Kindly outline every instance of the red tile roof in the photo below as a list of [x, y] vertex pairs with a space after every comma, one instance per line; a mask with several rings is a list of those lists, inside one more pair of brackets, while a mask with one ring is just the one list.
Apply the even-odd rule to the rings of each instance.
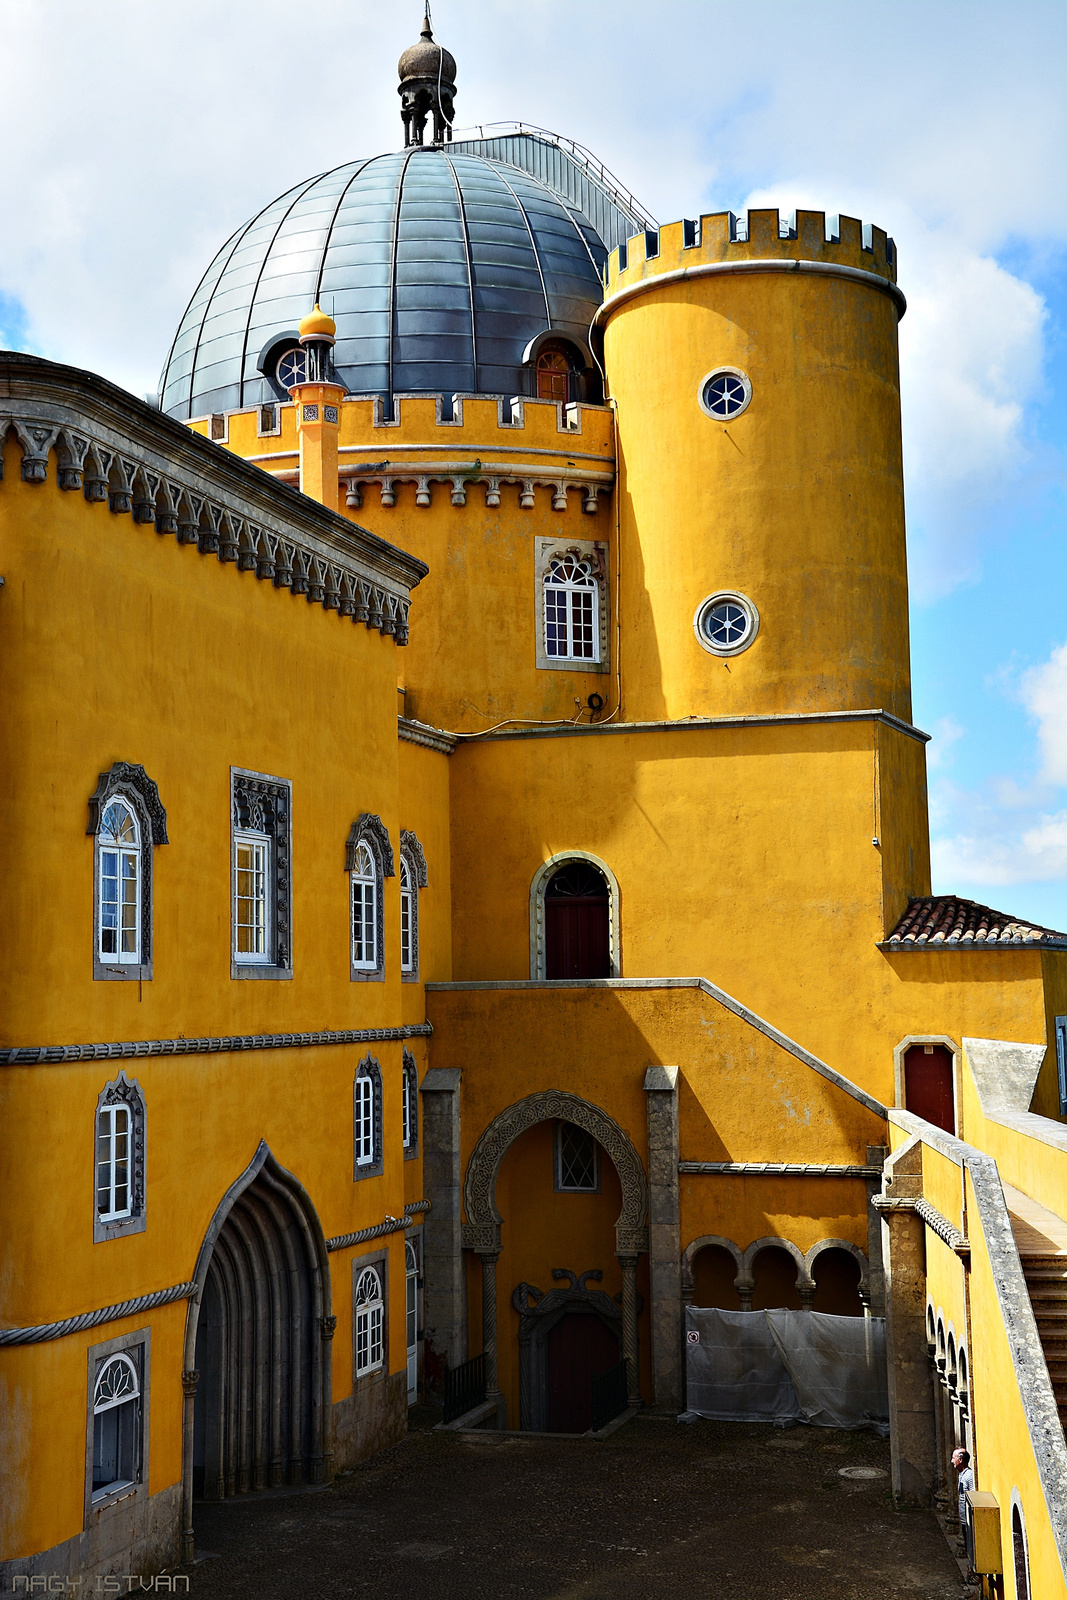
[[993, 947], [1028, 945], [1049, 948], [1067, 948], [1067, 934], [1024, 921], [975, 902], [952, 895], [926, 897], [911, 897], [906, 911], [881, 948], [946, 946]]

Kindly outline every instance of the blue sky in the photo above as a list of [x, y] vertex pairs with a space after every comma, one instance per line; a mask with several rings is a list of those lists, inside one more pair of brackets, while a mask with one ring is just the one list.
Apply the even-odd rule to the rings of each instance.
[[[1067, 549], [1064, 496], [1067, 461], [1067, 9], [1060, 0], [895, 0], [657, 0], [436, 0], [434, 26], [459, 63], [458, 123], [521, 118], [589, 145], [661, 220], [747, 204], [805, 205], [873, 220], [896, 237], [909, 311], [900, 329], [917, 722], [936, 736], [929, 750], [936, 891], [952, 890], [1054, 926], [1067, 928]], [[197, 279], [223, 237], [276, 194], [319, 169], [395, 146], [400, 137], [394, 61], [420, 28], [418, 0], [305, 0], [298, 11], [286, 0], [100, 0], [90, 9], [69, 0], [0, 0], [7, 68], [0, 110], [0, 201], [7, 224], [0, 248], [0, 334], [4, 343], [97, 370], [139, 393], [154, 391], [166, 348]]]

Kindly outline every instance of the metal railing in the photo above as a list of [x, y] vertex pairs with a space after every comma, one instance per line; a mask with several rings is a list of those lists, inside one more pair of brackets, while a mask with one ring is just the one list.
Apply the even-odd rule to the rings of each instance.
[[448, 1424], [483, 1402], [486, 1397], [486, 1360], [484, 1352], [455, 1367], [447, 1369], [445, 1377], [444, 1410], [444, 1422]]
[[523, 121], [506, 121], [475, 125], [468, 128], [453, 130], [453, 140], [458, 143], [527, 134], [554, 144], [571, 156], [577, 165], [585, 169], [603, 186], [615, 203], [641, 219], [647, 227], [655, 228], [657, 223], [627, 187], [586, 147], [571, 139], [539, 126]]
[[627, 1359], [623, 1358], [617, 1365], [600, 1375], [594, 1374], [592, 1378], [592, 1429], [595, 1431], [603, 1427], [626, 1409], [628, 1404]]

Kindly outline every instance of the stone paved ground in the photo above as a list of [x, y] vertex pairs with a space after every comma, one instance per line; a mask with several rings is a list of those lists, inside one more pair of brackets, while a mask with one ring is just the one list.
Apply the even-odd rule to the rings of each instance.
[[900, 1596], [916, 1600], [961, 1600], [961, 1575], [931, 1514], [894, 1512], [885, 1476], [862, 1482], [840, 1477], [841, 1466], [889, 1468], [888, 1443], [869, 1436], [800, 1428], [782, 1434], [767, 1426], [700, 1422], [688, 1426], [644, 1415], [633, 1420], [606, 1442], [418, 1431], [327, 1489], [271, 1492], [195, 1508], [197, 1547], [217, 1554], [192, 1568], [192, 1600], [302, 1600], [306, 1597], [351, 1596], [388, 1600], [677, 1600], [678, 1595], [733, 1600], [856, 1600]]

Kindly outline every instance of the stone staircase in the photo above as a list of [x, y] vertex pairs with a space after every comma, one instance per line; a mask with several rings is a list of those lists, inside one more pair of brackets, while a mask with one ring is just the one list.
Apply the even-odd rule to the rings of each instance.
[[1004, 1191], [1016, 1244], [1020, 1258], [1062, 1424], [1067, 1431], [1067, 1222], [1005, 1183]]

